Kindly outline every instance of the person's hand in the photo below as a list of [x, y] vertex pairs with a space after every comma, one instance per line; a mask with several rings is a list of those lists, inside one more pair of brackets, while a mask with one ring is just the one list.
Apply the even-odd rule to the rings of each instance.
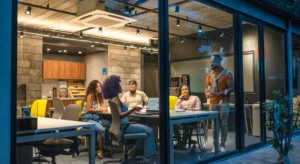
[[132, 110], [137, 111], [143, 110], [142, 109], [142, 107], [141, 106], [137, 106], [133, 108], [132, 109]]
[[108, 110], [107, 106], [103, 107], [98, 108], [100, 109], [100, 112], [107, 112], [107, 108]]

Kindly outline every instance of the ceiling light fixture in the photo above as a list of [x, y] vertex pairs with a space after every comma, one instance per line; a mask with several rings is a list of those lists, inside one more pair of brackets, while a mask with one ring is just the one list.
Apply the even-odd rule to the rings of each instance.
[[31, 7], [29, 6], [27, 6], [27, 10], [24, 12], [28, 15], [31, 15]]
[[184, 41], [184, 40], [181, 36], [180, 38], [180, 42], [183, 43]]
[[48, 48], [45, 50], [49, 51], [52, 49]]
[[152, 48], [150, 52], [151, 52], [152, 55], [153, 53], [153, 49]]
[[202, 27], [203, 26], [199, 25], [198, 30], [199, 33], [202, 32]]
[[79, 38], [83, 38], [83, 32], [80, 32]]
[[126, 44], [124, 47], [124, 51], [126, 51], [127, 47], [126, 49]]
[[67, 53], [67, 50], [63, 50], [64, 53]]
[[78, 54], [82, 54], [82, 52], [80, 51], [78, 51]]
[[20, 38], [23, 38], [24, 36], [24, 34], [21, 30], [20, 34]]
[[103, 31], [102, 27], [99, 27], [98, 33], [103, 33]]
[[92, 41], [91, 47], [95, 47], [94, 41], [93, 43]]
[[178, 5], [176, 5], [175, 8], [175, 13], [178, 14], [180, 10], [180, 6]]
[[136, 31], [136, 35], [140, 35], [140, 30], [138, 28]]
[[224, 33], [225, 32], [220, 31], [219, 33], [221, 38], [222, 36], [223, 38]]
[[177, 27], [180, 27], [180, 21], [181, 20], [177, 19]]

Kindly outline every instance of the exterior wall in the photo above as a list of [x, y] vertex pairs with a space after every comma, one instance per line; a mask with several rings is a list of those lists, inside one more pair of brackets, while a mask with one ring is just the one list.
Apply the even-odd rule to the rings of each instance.
[[35, 99], [37, 99], [41, 98], [41, 94], [42, 72], [42, 48], [43, 40], [41, 36], [37, 36], [26, 34], [25, 34], [23, 39], [18, 36], [18, 62], [17, 66], [18, 70], [17, 69], [18, 74], [17, 81], [18, 84], [26, 84], [26, 102], [27, 104], [31, 104]]
[[141, 53], [139, 49], [133, 49], [127, 48], [127, 51], [124, 51], [123, 47], [108, 46], [108, 75], [112, 75], [115, 74], [121, 77], [121, 84], [123, 93], [129, 90], [128, 84], [129, 80], [133, 79], [137, 81], [138, 86], [137, 86], [140, 91], [141, 83]]

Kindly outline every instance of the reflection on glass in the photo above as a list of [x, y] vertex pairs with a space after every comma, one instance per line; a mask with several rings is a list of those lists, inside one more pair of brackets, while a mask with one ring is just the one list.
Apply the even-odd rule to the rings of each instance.
[[[272, 100], [272, 91], [275, 90], [280, 90], [282, 94], [286, 94], [286, 89], [285, 85], [286, 79], [285, 80], [284, 51], [284, 40], [283, 38], [284, 36], [283, 32], [280, 31], [270, 27], [264, 26], [264, 37], [265, 55], [264, 53], [265, 59], [265, 87], [266, 101], [271, 100]], [[267, 132], [267, 140], [270, 140], [272, 137], [272, 132], [268, 131]]]
[[[213, 79], [211, 74], [215, 74], [215, 78], [226, 78], [234, 74], [234, 48], [233, 35], [234, 31], [232, 14], [202, 3], [198, 1], [188, 1], [178, 4], [170, 2], [169, 7], [169, 40], [170, 44], [169, 48], [170, 56], [170, 100], [171, 117], [173, 112], [172, 107], [175, 113], [182, 116], [176, 123], [170, 118], [172, 123], [174, 123], [173, 129], [174, 133], [170, 134], [174, 141], [173, 145], [174, 147], [171, 157], [171, 161], [175, 161], [175, 163], [191, 163], [205, 160], [219, 154], [223, 154], [235, 150], [236, 145], [235, 142], [235, 103], [234, 96], [230, 93], [234, 90], [228, 90], [226, 94], [223, 87], [228, 84], [219, 84], [213, 85]], [[219, 144], [214, 147], [213, 126], [212, 121], [204, 116], [197, 118], [199, 121], [180, 122], [186, 118], [185, 113], [198, 110], [207, 112], [215, 110], [222, 112], [218, 127], [220, 130], [219, 137], [216, 137]], [[218, 73], [212, 73], [213, 66], [218, 66]], [[187, 96], [180, 86], [186, 87], [189, 92]], [[200, 108], [195, 107], [198, 101]], [[226, 108], [219, 108], [224, 105], [226, 105]], [[209, 97], [207, 89], [211, 92]], [[218, 60], [219, 55], [223, 60]], [[206, 81], [208, 75], [210, 80]], [[220, 99], [215, 97], [222, 97], [220, 103]], [[212, 58], [213, 54], [217, 56]], [[228, 70], [228, 73], [222, 70]], [[234, 77], [231, 77], [232, 82]]]
[[243, 61], [244, 95], [244, 108], [243, 113], [244, 111], [245, 127], [245, 147], [257, 143], [261, 142], [261, 136], [260, 132], [261, 128], [260, 121], [260, 105], [259, 103], [260, 99], [259, 76], [259, 70], [258, 66], [259, 60], [259, 56], [258, 51], [259, 47], [258, 26], [244, 21], [242, 23], [242, 28], [243, 50]]
[[[293, 97], [293, 102], [294, 106], [297, 102], [298, 101], [300, 101], [300, 87], [298, 83], [299, 83], [300, 73], [300, 53], [299, 49], [300, 43], [300, 36], [296, 35], [293, 35], [292, 38], [292, 45], [293, 63]], [[294, 132], [294, 133], [298, 133], [300, 132], [300, 128], [296, 128]], [[296, 112], [295, 110], [293, 111]], [[295, 106], [293, 107], [295, 108]]]

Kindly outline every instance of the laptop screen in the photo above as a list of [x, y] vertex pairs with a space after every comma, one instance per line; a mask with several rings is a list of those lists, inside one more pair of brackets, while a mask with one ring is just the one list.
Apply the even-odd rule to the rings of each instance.
[[147, 110], [154, 110], [159, 111], [159, 98], [150, 98], [149, 97], [148, 102]]

